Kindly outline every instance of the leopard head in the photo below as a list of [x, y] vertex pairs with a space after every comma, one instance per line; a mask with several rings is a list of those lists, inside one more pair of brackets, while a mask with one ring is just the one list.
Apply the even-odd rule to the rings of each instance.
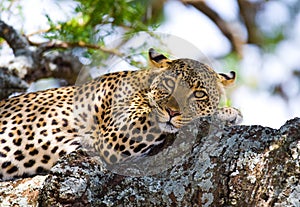
[[218, 74], [211, 68], [207, 65], [192, 59], [181, 59], [171, 60], [163, 55], [158, 53], [154, 49], [149, 49], [149, 58], [154, 67], [159, 68], [160, 72], [154, 79], [150, 87], [148, 95], [150, 105], [155, 108], [156, 117], [158, 124], [162, 131], [173, 133], [178, 131], [178, 129], [196, 118], [212, 115], [218, 106], [224, 86], [230, 85], [234, 82], [235, 74], [232, 70], [231, 76], [222, 73]]

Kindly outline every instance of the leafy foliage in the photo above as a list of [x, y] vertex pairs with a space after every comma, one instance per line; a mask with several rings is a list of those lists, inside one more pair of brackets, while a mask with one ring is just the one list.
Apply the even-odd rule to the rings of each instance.
[[146, 15], [148, 7], [151, 6], [151, 1], [129, 0], [98, 0], [94, 1], [86, 0], [77, 0], [78, 4], [75, 10], [75, 16], [69, 20], [64, 22], [53, 22], [48, 15], [49, 24], [51, 25], [51, 29], [45, 33], [45, 37], [49, 39], [58, 39], [69, 42], [79, 42], [81, 41], [94, 44], [97, 43], [103, 44], [103, 39], [107, 36], [115, 32], [116, 30], [121, 29], [127, 32], [147, 31], [152, 28], [151, 26], [156, 24], [159, 20], [157, 18], [153, 18]]

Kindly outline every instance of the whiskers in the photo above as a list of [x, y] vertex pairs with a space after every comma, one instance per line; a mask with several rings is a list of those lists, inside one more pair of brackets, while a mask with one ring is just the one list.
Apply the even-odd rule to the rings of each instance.
[[180, 124], [185, 125], [192, 121], [194, 118], [188, 117], [186, 117], [182, 116], [179, 121], [180, 121]]
[[154, 111], [159, 118], [167, 119], [168, 122], [169, 118], [165, 118], [169, 116], [168, 113], [160, 108], [156, 108], [155, 111]]

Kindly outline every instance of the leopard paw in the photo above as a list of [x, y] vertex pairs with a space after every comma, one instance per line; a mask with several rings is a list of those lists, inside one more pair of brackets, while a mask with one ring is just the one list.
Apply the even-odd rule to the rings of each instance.
[[240, 110], [237, 109], [232, 107], [224, 107], [222, 108], [218, 108], [214, 114], [214, 117], [220, 120], [221, 121], [226, 123], [230, 125], [236, 125], [240, 124], [243, 120], [243, 117]]

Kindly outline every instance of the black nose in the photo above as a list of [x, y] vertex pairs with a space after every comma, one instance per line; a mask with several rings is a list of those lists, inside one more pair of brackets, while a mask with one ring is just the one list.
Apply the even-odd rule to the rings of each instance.
[[173, 117], [181, 115], [182, 114], [178, 111], [173, 110], [167, 107], [166, 110], [170, 116], [171, 117]]

